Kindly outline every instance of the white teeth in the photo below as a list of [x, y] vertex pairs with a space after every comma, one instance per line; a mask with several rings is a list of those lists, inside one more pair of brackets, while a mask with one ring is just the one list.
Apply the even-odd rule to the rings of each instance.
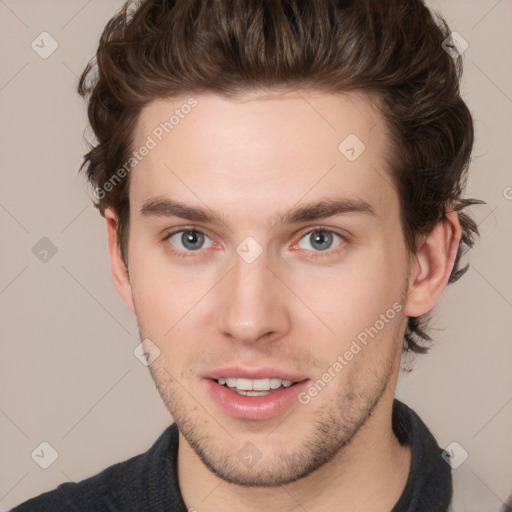
[[278, 389], [282, 386], [286, 388], [292, 386], [293, 381], [274, 378], [253, 379], [239, 378], [219, 378], [217, 382], [221, 385], [226, 385], [231, 388], [235, 388], [240, 391], [266, 391]]
[[237, 378], [236, 381], [236, 385], [235, 387], [240, 390], [249, 391], [253, 389], [251, 379], [241, 378]]
[[269, 392], [271, 391], [248, 391], [240, 390], [236, 388], [232, 389], [238, 394], [248, 396], [265, 396], [271, 393]]
[[280, 387], [281, 385], [281, 379], [272, 378], [271, 380], [270, 378], [270, 388], [272, 389], [276, 389]]
[[262, 379], [258, 379], [252, 380], [252, 389], [256, 391], [268, 391], [270, 388], [270, 379], [266, 378]]

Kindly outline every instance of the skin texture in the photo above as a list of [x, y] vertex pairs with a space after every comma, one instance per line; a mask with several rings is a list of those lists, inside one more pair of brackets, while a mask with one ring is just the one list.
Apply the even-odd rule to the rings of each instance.
[[[178, 478], [186, 505], [201, 511], [228, 509], [233, 511], [272, 510], [390, 510], [403, 492], [410, 466], [410, 449], [400, 446], [391, 429], [391, 413], [407, 316], [422, 316], [434, 307], [448, 281], [461, 235], [457, 214], [451, 211], [429, 236], [422, 239], [416, 254], [408, 255], [401, 229], [398, 198], [388, 174], [388, 142], [386, 125], [368, 96], [354, 92], [341, 95], [301, 91], [269, 92], [255, 91], [228, 100], [215, 95], [194, 95], [198, 105], [173, 128], [131, 172], [128, 273], [120, 254], [115, 211], [107, 210], [105, 215], [114, 283], [120, 295], [136, 315], [141, 339], [150, 339], [160, 352], [150, 368], [158, 390], [180, 430]], [[251, 368], [273, 367], [305, 376], [316, 382], [350, 346], [361, 332], [375, 324], [395, 303], [400, 309], [307, 405], [297, 402], [282, 415], [262, 421], [232, 418], [209, 397], [203, 378], [211, 371], [229, 365]], [[376, 215], [354, 212], [293, 224], [278, 222], [279, 215], [299, 206], [335, 197], [369, 202]], [[144, 204], [154, 198], [168, 198], [218, 213], [223, 219], [215, 223], [140, 213]], [[190, 98], [154, 101], [143, 109], [134, 133], [134, 149], [142, 146], [155, 128]], [[350, 134], [356, 134], [367, 148], [355, 161], [349, 161], [337, 147]], [[262, 247], [262, 254], [249, 264], [235, 250], [248, 235]], [[197, 243], [198, 250], [186, 249], [180, 234], [167, 238], [177, 230], [200, 230], [206, 237]], [[238, 453], [250, 441], [262, 456], [250, 467], [242, 463]], [[334, 234], [326, 250], [319, 250], [314, 241], [315, 230]]]

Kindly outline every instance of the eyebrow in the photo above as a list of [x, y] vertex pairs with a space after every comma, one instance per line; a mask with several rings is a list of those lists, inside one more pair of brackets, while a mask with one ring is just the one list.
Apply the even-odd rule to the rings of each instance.
[[[286, 212], [278, 214], [272, 218], [271, 224], [292, 224], [326, 218], [342, 214], [362, 214], [377, 217], [375, 210], [368, 202], [358, 198], [328, 198], [320, 201], [306, 204], [292, 209]], [[206, 207], [200, 207], [186, 204], [170, 198], [158, 197], [146, 200], [140, 211], [142, 216], [172, 217], [179, 217], [194, 222], [201, 222], [213, 224], [218, 223], [226, 224], [226, 218]]]

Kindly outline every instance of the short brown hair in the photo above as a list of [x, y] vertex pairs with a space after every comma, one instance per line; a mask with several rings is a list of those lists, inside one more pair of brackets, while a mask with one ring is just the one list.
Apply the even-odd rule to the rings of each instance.
[[[457, 210], [462, 228], [462, 237], [449, 282], [455, 282], [469, 267], [459, 268], [460, 256], [473, 245], [478, 225], [461, 209], [481, 201], [462, 198], [474, 137], [471, 114], [460, 95], [459, 82], [462, 72], [461, 56], [454, 58], [441, 46], [451, 32], [444, 19], [432, 14], [420, 0], [149, 0], [128, 3], [106, 24], [95, 56], [83, 71], [77, 90], [84, 97], [89, 97], [88, 114], [97, 142], [84, 157], [83, 166], [92, 185], [100, 190], [128, 159], [133, 149], [133, 133], [140, 111], [152, 100], [205, 92], [231, 96], [253, 89], [308, 89], [328, 92], [363, 91], [377, 97], [381, 112], [389, 127], [392, 144], [391, 178], [399, 196], [402, 227], [408, 251], [414, 254], [420, 236], [428, 234], [449, 210]], [[126, 264], [130, 211], [128, 195], [129, 175], [94, 203], [103, 216], [106, 207], [114, 208], [118, 217], [120, 246]], [[409, 318], [404, 340], [404, 350], [423, 353], [428, 350], [427, 317]]]

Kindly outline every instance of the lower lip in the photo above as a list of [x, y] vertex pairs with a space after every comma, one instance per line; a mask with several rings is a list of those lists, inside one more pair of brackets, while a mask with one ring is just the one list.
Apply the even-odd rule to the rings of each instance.
[[294, 403], [298, 402], [298, 395], [308, 387], [309, 379], [303, 381], [295, 384], [287, 388], [281, 388], [265, 396], [250, 396], [240, 395], [226, 387], [221, 385], [216, 380], [208, 379], [204, 379], [208, 392], [221, 409], [232, 417], [251, 420], [267, 420], [279, 416], [292, 407]]

